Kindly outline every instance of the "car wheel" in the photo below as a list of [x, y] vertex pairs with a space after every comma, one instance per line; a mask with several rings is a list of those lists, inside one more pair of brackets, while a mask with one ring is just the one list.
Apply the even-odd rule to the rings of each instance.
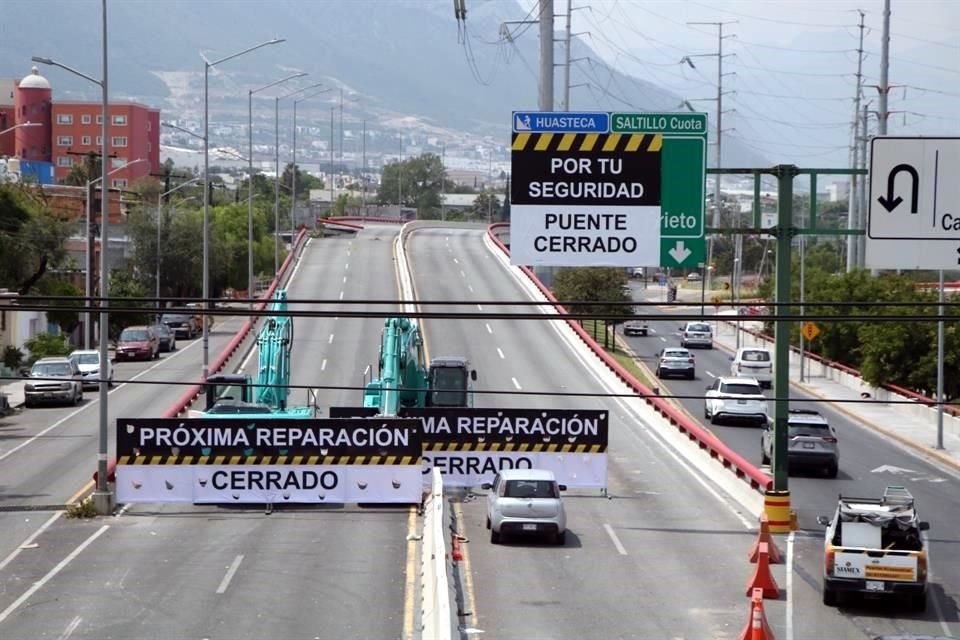
[[770, 459], [768, 455], [767, 455], [765, 450], [762, 446], [761, 453], [761, 464], [766, 465], [770, 464]]
[[713, 345], [712, 343], [708, 345], [707, 344], [706, 348], [711, 350], [713, 349]]
[[824, 605], [829, 606], [837, 606], [838, 602], [837, 593], [831, 589], [824, 585], [822, 593], [822, 601]]
[[834, 462], [829, 464], [825, 469], [825, 473], [828, 478], [836, 478], [838, 474], [838, 463]]
[[695, 373], [696, 372], [692, 371], [687, 376], [689, 380], [695, 380]]
[[34, 405], [31, 401], [27, 400], [25, 400], [24, 405], [27, 408], [32, 408], [35, 406]]
[[80, 390], [76, 390], [74, 396], [72, 404], [76, 406], [82, 403], [83, 397], [83, 393], [82, 388]]
[[492, 544], [499, 544], [501, 541], [501, 535], [495, 531], [491, 529], [490, 538], [491, 545]]
[[710, 414], [705, 404], [704, 409], [704, 419], [710, 419]]
[[556, 544], [560, 546], [564, 546], [566, 541], [566, 530], [557, 534], [556, 535], [555, 540]]
[[176, 341], [174, 340], [171, 344], [171, 351], [176, 351], [177, 349]]
[[488, 518], [487, 516], [485, 525], [487, 530], [491, 529], [491, 522], [489, 516]]
[[712, 414], [711, 414], [710, 418], [710, 422], [713, 426], [714, 425], [718, 424], [718, 419], [716, 415]]
[[660, 368], [657, 368], [655, 372], [656, 377], [658, 378], [662, 378], [662, 373]]

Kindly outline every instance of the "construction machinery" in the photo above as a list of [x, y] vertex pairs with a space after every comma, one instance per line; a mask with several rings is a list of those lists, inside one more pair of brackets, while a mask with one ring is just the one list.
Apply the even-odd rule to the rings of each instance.
[[258, 359], [258, 373], [255, 381], [245, 374], [220, 374], [207, 377], [205, 388], [205, 411], [195, 413], [201, 417], [235, 417], [247, 414], [280, 418], [309, 418], [317, 415], [316, 396], [312, 389], [308, 391], [308, 405], [288, 407], [291, 353], [294, 335], [292, 318], [287, 315], [287, 290], [279, 289], [276, 293], [269, 309], [277, 315], [266, 317], [257, 337]]
[[377, 410], [380, 415], [395, 417], [402, 408], [447, 407], [472, 407], [472, 382], [477, 379], [477, 371], [469, 369], [469, 362], [463, 357], [444, 357], [433, 359], [427, 367], [422, 335], [416, 322], [406, 317], [389, 317], [384, 322], [378, 366], [379, 377], [366, 382], [363, 399], [364, 408]]

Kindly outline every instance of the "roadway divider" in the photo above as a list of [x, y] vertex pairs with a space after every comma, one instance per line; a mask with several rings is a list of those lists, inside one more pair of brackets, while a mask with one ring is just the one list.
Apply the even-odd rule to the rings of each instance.
[[364, 228], [362, 224], [358, 224], [353, 222], [348, 222], [340, 218], [317, 218], [317, 223], [323, 225], [329, 225], [336, 228], [341, 227], [350, 230], [361, 230]]
[[[718, 438], [644, 385], [618, 363], [575, 321], [568, 319], [567, 323], [577, 335], [623, 382], [629, 386], [673, 426], [740, 479], [749, 483], [752, 488], [762, 491], [772, 488], [772, 478], [730, 448]], [[567, 313], [566, 309], [560, 305], [550, 290], [539, 280], [531, 269], [525, 266], [519, 267], [558, 312]], [[505, 254], [509, 255], [509, 250], [498, 237], [498, 231], [509, 229], [509, 223], [497, 223], [489, 226], [487, 232], [490, 238]]]
[[339, 216], [333, 219], [350, 222], [365, 223], [379, 223], [400, 224], [404, 224], [410, 221], [397, 218], [378, 216]]
[[[292, 267], [303, 248], [307, 235], [307, 229], [302, 229], [297, 236], [292, 249], [282, 264], [278, 273], [262, 296], [256, 306], [256, 310], [263, 311], [281, 283], [286, 281], [292, 271]], [[256, 322], [248, 318], [227, 345], [225, 349], [208, 365], [208, 374], [215, 374], [222, 370], [225, 365], [240, 348], [251, 334]], [[176, 417], [186, 411], [191, 405], [203, 392], [203, 386], [202, 381], [187, 389], [164, 413], [161, 417], [168, 418]]]
[[446, 549], [443, 528], [444, 518], [444, 500], [442, 478], [439, 469], [434, 468], [432, 474], [432, 482], [430, 491], [425, 502], [420, 571], [422, 604], [421, 609], [421, 639], [426, 640], [450, 640], [452, 628], [449, 583], [447, 574]]

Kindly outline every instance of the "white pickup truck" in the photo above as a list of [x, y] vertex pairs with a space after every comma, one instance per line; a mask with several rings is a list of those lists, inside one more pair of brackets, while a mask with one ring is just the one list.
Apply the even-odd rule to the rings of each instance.
[[818, 522], [827, 526], [825, 538], [825, 555], [822, 598], [825, 605], [837, 606], [841, 594], [854, 594], [866, 597], [892, 596], [902, 598], [911, 610], [921, 612], [926, 609], [927, 583], [927, 553], [921, 532], [929, 529], [929, 523], [918, 520], [913, 497], [904, 487], [887, 486], [882, 498], [857, 498], [840, 496], [837, 509], [832, 520], [824, 516], [818, 516]]

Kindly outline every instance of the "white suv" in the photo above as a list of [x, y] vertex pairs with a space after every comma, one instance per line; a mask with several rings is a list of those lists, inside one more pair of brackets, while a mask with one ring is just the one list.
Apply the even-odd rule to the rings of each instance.
[[757, 380], [763, 388], [771, 388], [773, 381], [773, 360], [770, 352], [767, 348], [745, 347], [739, 349], [732, 359], [730, 376], [753, 378]]
[[106, 379], [109, 387], [113, 387], [113, 370], [108, 358], [105, 366], [101, 367], [100, 358], [100, 352], [97, 350], [76, 350], [71, 353], [69, 357], [76, 360], [83, 376], [83, 388], [99, 388], [99, 380]]
[[681, 334], [681, 346], [685, 348], [693, 346], [697, 346], [713, 349], [713, 338], [711, 326], [705, 322], [688, 322], [685, 326], [680, 328]]
[[493, 544], [499, 543], [504, 536], [518, 534], [546, 535], [560, 545], [565, 544], [566, 524], [566, 515], [560, 492], [566, 490], [566, 486], [557, 483], [553, 471], [538, 469], [512, 469], [499, 472], [492, 483], [484, 483], [481, 487], [488, 490], [486, 527], [491, 530], [490, 539]]
[[704, 413], [705, 418], [716, 424], [722, 419], [752, 422], [761, 425], [766, 425], [768, 421], [769, 410], [767, 401], [758, 382], [751, 378], [741, 378], [719, 377], [706, 389]]

